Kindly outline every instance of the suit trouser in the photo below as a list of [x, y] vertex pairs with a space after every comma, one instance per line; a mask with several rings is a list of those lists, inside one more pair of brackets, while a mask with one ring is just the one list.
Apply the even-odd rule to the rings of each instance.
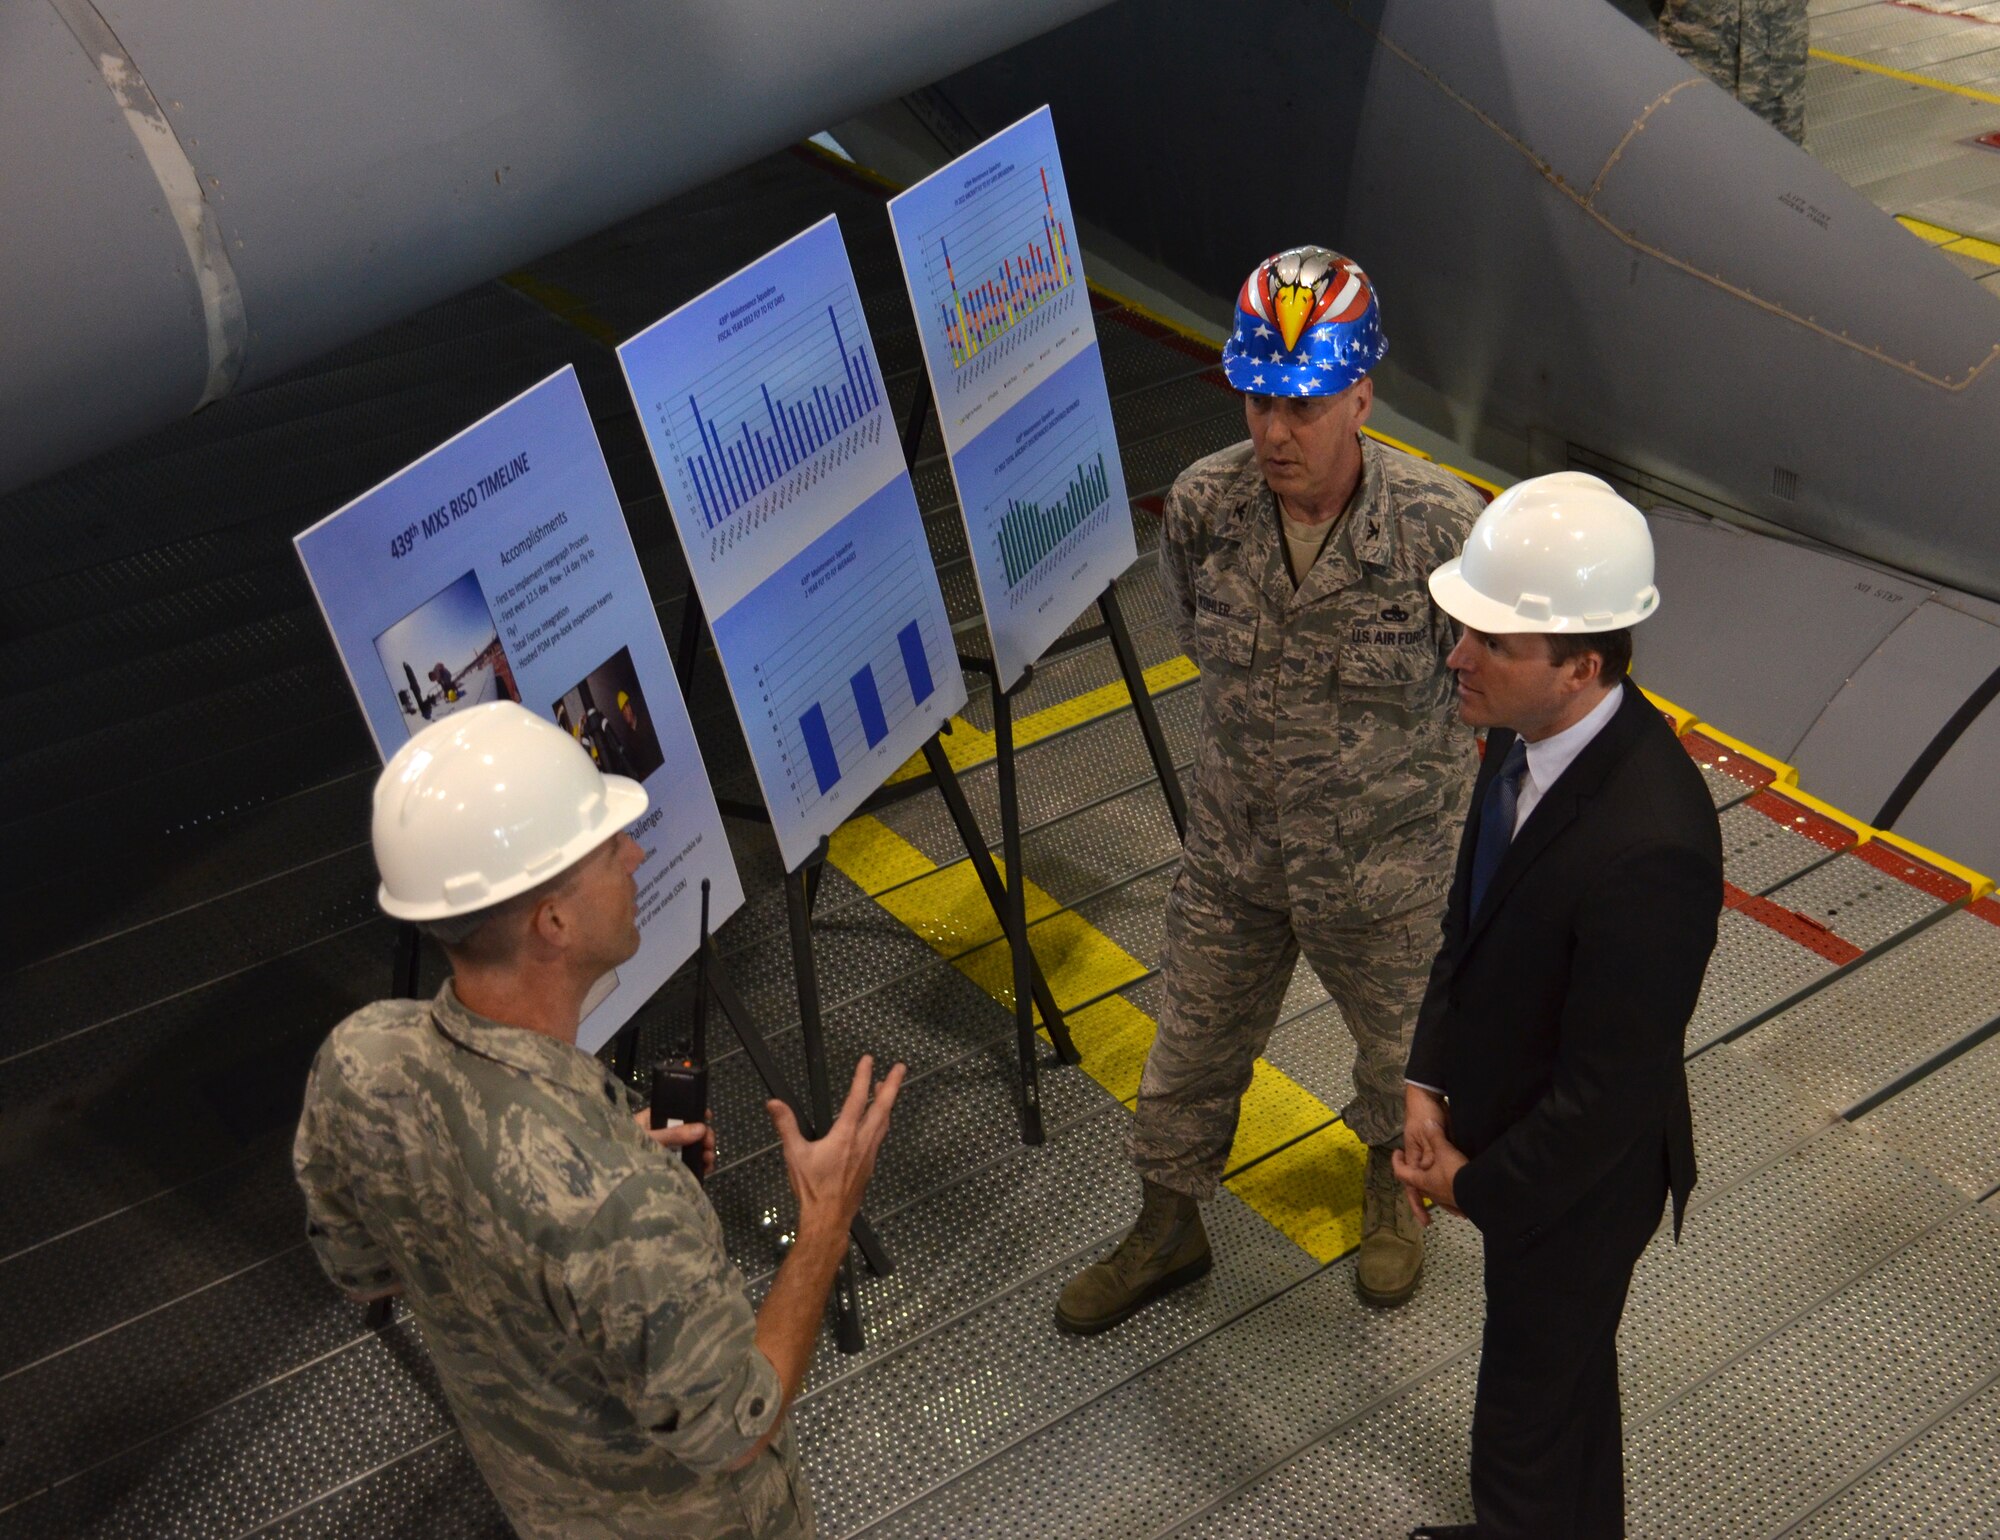
[[1488, 1253], [1485, 1268], [1487, 1311], [1472, 1431], [1471, 1487], [1481, 1540], [1602, 1540], [1625, 1535], [1621, 1422], [1616, 1337], [1634, 1266], [1660, 1223], [1666, 1192], [1664, 1151], [1622, 1165], [1572, 1212], [1518, 1252]]
[[1443, 883], [1420, 907], [1389, 916], [1370, 915], [1341, 892], [1289, 895], [1279, 877], [1274, 890], [1251, 893], [1196, 861], [1184, 860], [1167, 898], [1163, 960], [1164, 1003], [1159, 1028], [1145, 1065], [1129, 1137], [1129, 1151], [1142, 1177], [1203, 1200], [1211, 1196], [1223, 1172], [1237, 1126], [1240, 1102], [1270, 1036], [1301, 950], [1334, 1000], [1354, 1043], [1353, 1096], [1340, 1115], [1363, 1142], [1383, 1147], [1400, 1143], [1403, 1117], [1403, 1070], [1430, 965], [1438, 945]]

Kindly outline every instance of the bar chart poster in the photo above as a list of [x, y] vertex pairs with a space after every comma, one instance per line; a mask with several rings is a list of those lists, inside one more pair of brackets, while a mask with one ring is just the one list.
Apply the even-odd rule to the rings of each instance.
[[899, 474], [734, 606], [710, 622], [786, 866], [795, 867], [967, 700], [944, 604], [910, 480]]
[[829, 525], [906, 468], [886, 408], [880, 371], [836, 220], [830, 216], [621, 345], [619, 357], [706, 610], [713, 617], [734, 604]]
[[633, 338], [618, 351], [728, 683], [785, 864], [794, 869], [966, 701], [945, 607], [898, 437], [887, 420], [881, 376], [837, 223], [830, 216]]
[[577, 1042], [591, 1052], [610, 1039], [698, 948], [700, 881], [711, 880], [711, 921], [718, 924], [743, 904], [742, 885], [650, 595], [574, 369], [565, 367], [297, 536], [294, 542], [378, 749], [384, 760], [417, 733], [487, 702], [511, 700], [571, 733], [600, 770], [640, 781], [651, 805], [627, 830], [645, 853], [635, 875], [639, 951], [599, 981], [586, 999]]
[[1093, 342], [950, 457], [1002, 687], [1010, 684], [1138, 556], [1101, 359]]
[[954, 450], [1096, 337], [1050, 112], [1044, 106], [891, 200], [888, 207], [947, 448]]

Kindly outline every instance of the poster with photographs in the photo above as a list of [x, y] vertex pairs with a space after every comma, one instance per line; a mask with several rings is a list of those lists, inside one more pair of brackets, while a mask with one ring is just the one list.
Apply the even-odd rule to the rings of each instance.
[[510, 699], [564, 726], [604, 773], [628, 776], [646, 786], [651, 806], [629, 830], [646, 854], [637, 874], [640, 950], [587, 999], [578, 1044], [590, 1051], [602, 1046], [696, 949], [700, 880], [711, 882], [711, 925], [718, 925], [742, 904], [742, 888], [653, 605], [574, 371], [566, 367], [298, 536], [295, 543], [379, 752], [385, 760], [412, 735], [475, 705]]

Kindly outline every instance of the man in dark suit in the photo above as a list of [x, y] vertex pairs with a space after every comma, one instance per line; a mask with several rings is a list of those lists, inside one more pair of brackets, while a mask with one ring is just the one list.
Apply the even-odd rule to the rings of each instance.
[[1723, 886], [1718, 819], [1701, 777], [1660, 715], [1626, 678], [1632, 626], [1655, 610], [1650, 538], [1642, 515], [1596, 478], [1564, 472], [1518, 484], [1484, 512], [1460, 556], [1430, 578], [1437, 603], [1467, 628], [1451, 657], [1463, 720], [1489, 733], [1435, 959], [1407, 1067], [1406, 1147], [1395, 1163], [1414, 1207], [1426, 1200], [1474, 1222], [1484, 1238], [1487, 1313], [1472, 1433], [1471, 1488], [1477, 1524], [1420, 1527], [1414, 1536], [1582, 1540], [1625, 1533], [1616, 1335], [1632, 1273], [1671, 1192], [1676, 1236], [1696, 1173], [1682, 1043], [1717, 933]]

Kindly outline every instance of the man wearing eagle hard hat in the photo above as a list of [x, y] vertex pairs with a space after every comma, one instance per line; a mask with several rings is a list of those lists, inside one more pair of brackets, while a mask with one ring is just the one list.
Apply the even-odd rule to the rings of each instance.
[[1339, 1010], [1315, 1019], [1352, 1037], [1352, 1094], [1340, 1115], [1367, 1150], [1365, 1158], [1328, 1160], [1321, 1199], [1334, 1213], [1364, 1205], [1355, 1283], [1364, 1302], [1389, 1308], [1407, 1301], [1420, 1281], [1424, 1240], [1390, 1164], [1403, 1135], [1403, 1068], [1431, 960], [1476, 763], [1473, 735], [1458, 720], [1451, 671], [1454, 625], [1429, 595], [1428, 575], [1455, 555], [1483, 506], [1469, 486], [1431, 463], [1361, 436], [1374, 400], [1370, 372], [1386, 352], [1374, 288], [1356, 262], [1324, 248], [1303, 245], [1262, 261], [1243, 284], [1221, 367], [1244, 399], [1249, 439], [1189, 466], [1166, 497], [1160, 543], [1162, 583], [1181, 644], [1200, 667], [1200, 731], [1186, 845], [1166, 906], [1163, 1013], [1138, 1094], [1129, 1147], [1144, 1190], [1139, 1219], [1119, 1246], [1068, 1283], [1056, 1307], [1058, 1325], [1075, 1333], [1104, 1330], [1211, 1265], [1200, 1209], [1223, 1175], [1244, 1094], [1302, 952]]

